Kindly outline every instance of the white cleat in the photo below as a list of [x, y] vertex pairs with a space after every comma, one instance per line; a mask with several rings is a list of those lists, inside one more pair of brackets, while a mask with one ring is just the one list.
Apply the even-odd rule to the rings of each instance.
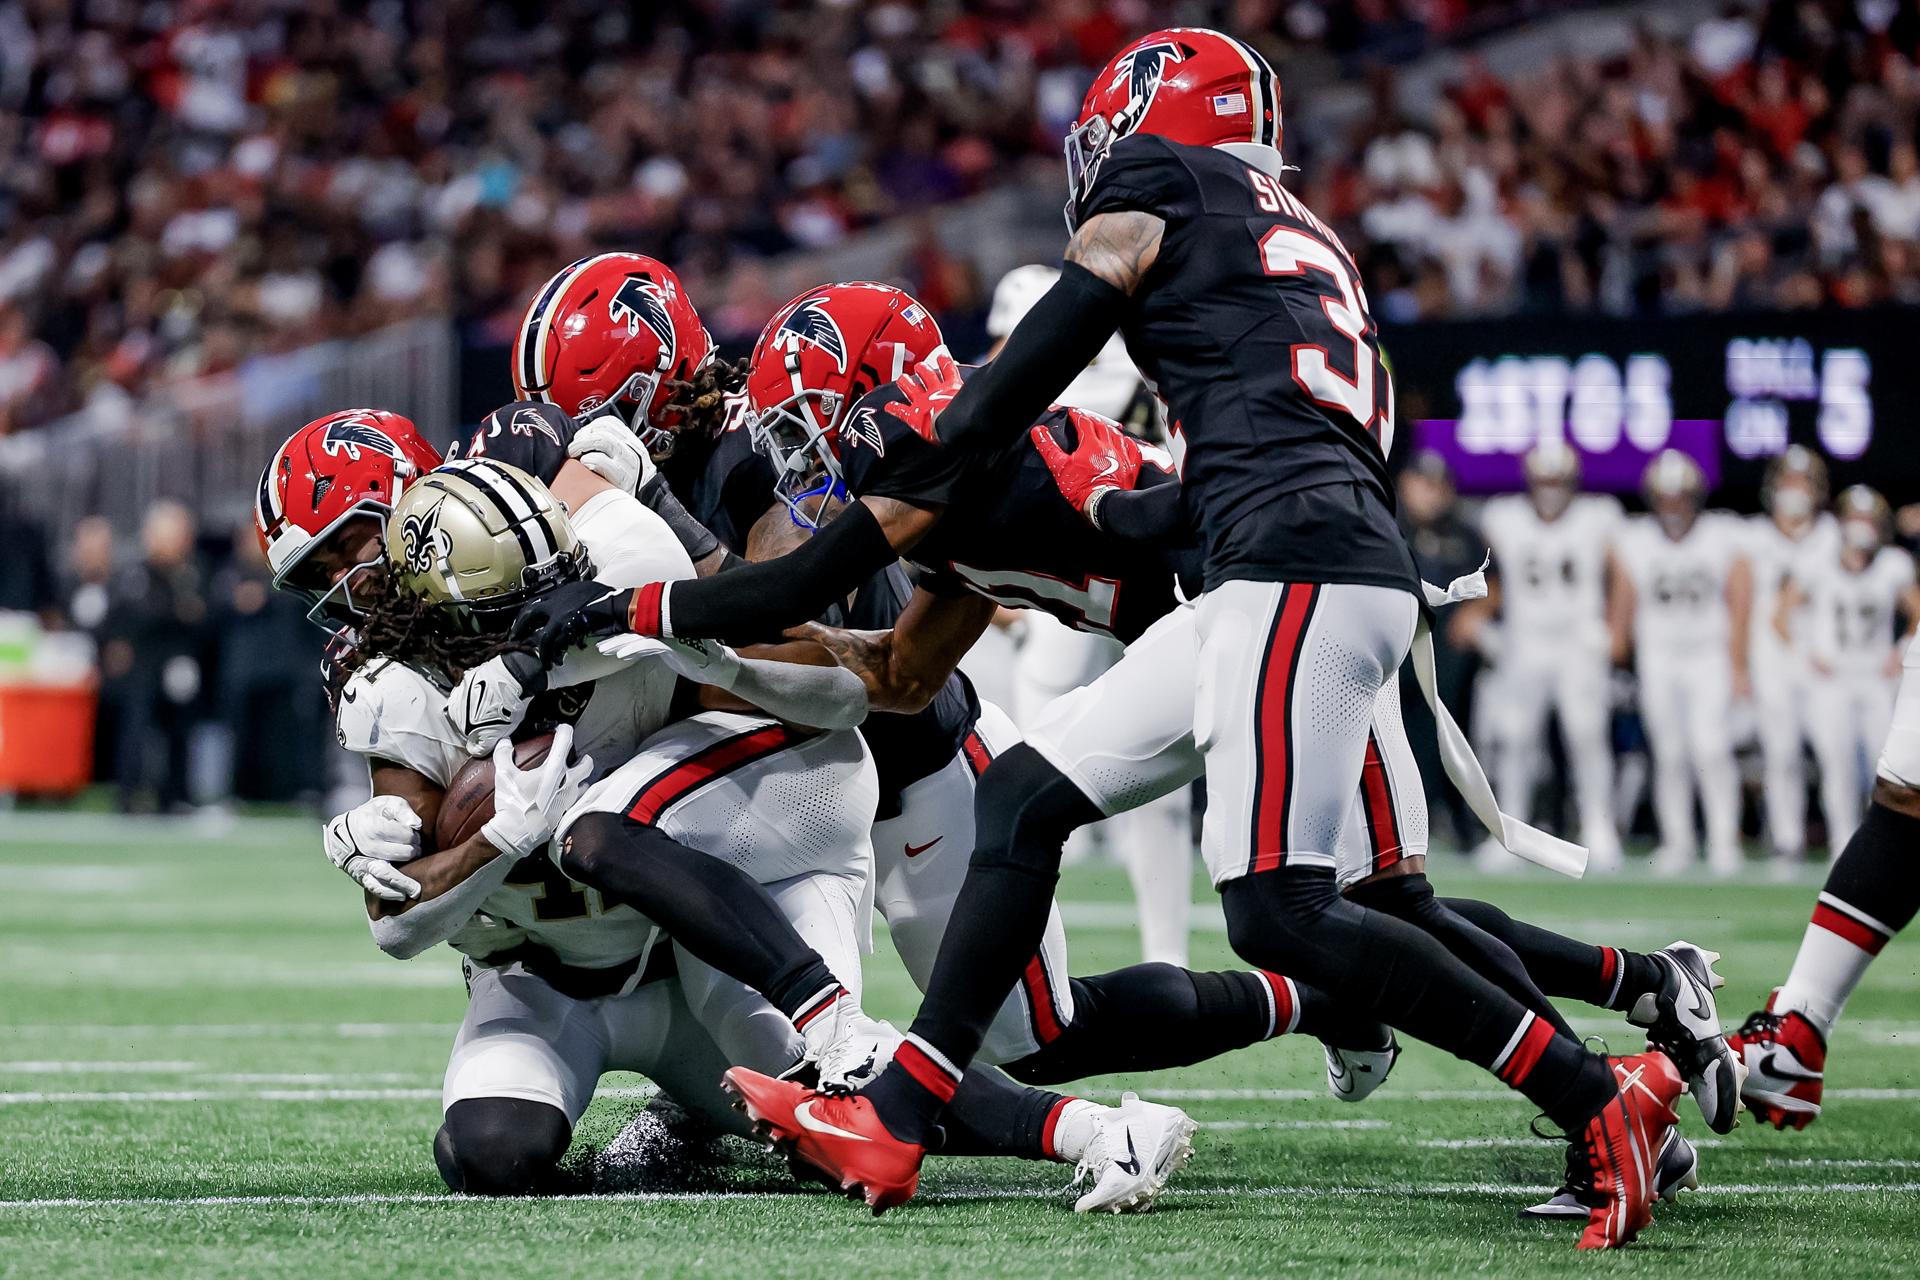
[[1714, 967], [1721, 955], [1682, 940], [1650, 954], [1661, 967], [1663, 981], [1660, 990], [1644, 994], [1628, 1013], [1628, 1021], [1648, 1030], [1649, 1042], [1665, 1051], [1679, 1069], [1711, 1130], [1724, 1134], [1734, 1129], [1741, 1106], [1740, 1097], [1747, 1070], [1740, 1054], [1731, 1049], [1722, 1033], [1713, 991], [1725, 983]]
[[1388, 1044], [1384, 1048], [1368, 1050], [1341, 1048], [1329, 1042], [1322, 1042], [1327, 1068], [1328, 1087], [1333, 1096], [1345, 1102], [1363, 1101], [1384, 1083], [1400, 1053], [1398, 1042], [1389, 1030]]
[[1145, 1102], [1129, 1091], [1118, 1108], [1103, 1108], [1100, 1127], [1076, 1168], [1072, 1189], [1091, 1179], [1094, 1185], [1074, 1203], [1075, 1212], [1141, 1213], [1149, 1211], [1171, 1177], [1191, 1156], [1196, 1123], [1178, 1108]]
[[817, 1060], [819, 1092], [830, 1094], [853, 1093], [873, 1082], [889, 1062], [904, 1037], [891, 1023], [870, 1018], [857, 1010], [844, 1019], [837, 1036], [820, 1054]]

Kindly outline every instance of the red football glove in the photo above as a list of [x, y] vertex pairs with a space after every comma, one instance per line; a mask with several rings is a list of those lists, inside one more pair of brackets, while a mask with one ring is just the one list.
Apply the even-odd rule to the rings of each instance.
[[962, 383], [957, 365], [944, 350], [938, 350], [928, 359], [920, 363], [913, 372], [899, 379], [894, 385], [908, 398], [905, 404], [893, 403], [885, 406], [887, 412], [907, 425], [922, 438], [936, 445], [940, 443], [936, 430], [937, 419], [960, 390]]
[[1092, 520], [1089, 509], [1098, 495], [1110, 490], [1131, 490], [1144, 459], [1140, 443], [1107, 418], [1075, 407], [1067, 410], [1075, 426], [1077, 445], [1071, 454], [1062, 448], [1048, 427], [1034, 426], [1029, 435], [1037, 451], [1052, 473], [1059, 491], [1078, 511]]

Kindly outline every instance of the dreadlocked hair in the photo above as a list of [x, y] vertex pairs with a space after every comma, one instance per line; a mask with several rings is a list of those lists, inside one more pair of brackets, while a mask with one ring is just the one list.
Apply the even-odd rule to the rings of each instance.
[[686, 381], [670, 380], [666, 382], [671, 404], [684, 412], [684, 420], [677, 434], [708, 440], [716, 439], [725, 427], [728, 397], [744, 393], [748, 368], [748, 360], [728, 361], [715, 357], [696, 370], [692, 378]]
[[500, 635], [465, 630], [453, 624], [449, 611], [406, 589], [393, 574], [382, 574], [367, 588], [366, 613], [359, 642], [340, 664], [350, 673], [379, 658], [427, 668], [457, 682], [466, 671], [502, 653], [533, 651], [529, 643], [511, 641]]

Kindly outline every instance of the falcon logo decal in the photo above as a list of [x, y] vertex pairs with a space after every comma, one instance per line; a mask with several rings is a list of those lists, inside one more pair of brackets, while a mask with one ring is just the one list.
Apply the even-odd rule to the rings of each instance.
[[330, 456], [338, 456], [344, 452], [352, 463], [360, 461], [362, 448], [373, 449], [397, 460], [403, 459], [400, 449], [390, 437], [372, 424], [358, 418], [348, 418], [329, 424], [321, 440], [323, 451]]
[[420, 575], [433, 571], [437, 564], [448, 556], [451, 550], [450, 538], [438, 525], [441, 504], [437, 503], [425, 513], [410, 515], [404, 520], [401, 532], [404, 567], [409, 574]]
[[614, 324], [625, 324], [630, 338], [637, 336], [643, 325], [658, 338], [662, 351], [661, 368], [671, 367], [677, 352], [674, 328], [668, 309], [669, 296], [666, 288], [645, 277], [629, 276], [621, 285], [609, 303], [609, 317]]
[[817, 347], [836, 361], [836, 371], [844, 373], [847, 367], [847, 352], [845, 340], [836, 322], [816, 298], [799, 303], [782, 322], [773, 339], [773, 349], [797, 354], [802, 343]]
[[1171, 42], [1159, 42], [1136, 49], [1117, 64], [1115, 70], [1115, 85], [1121, 75], [1128, 76], [1129, 88], [1128, 118], [1136, 123], [1145, 112], [1165, 77], [1167, 65], [1185, 60], [1181, 46]]
[[523, 406], [515, 410], [508, 424], [508, 429], [512, 434], [530, 437], [537, 433], [546, 437], [557, 447], [563, 444], [554, 427], [539, 410], [530, 406]]
[[862, 406], [851, 415], [843, 429], [847, 439], [852, 442], [862, 443], [872, 448], [877, 456], [885, 456], [885, 440], [876, 410], [871, 406]]

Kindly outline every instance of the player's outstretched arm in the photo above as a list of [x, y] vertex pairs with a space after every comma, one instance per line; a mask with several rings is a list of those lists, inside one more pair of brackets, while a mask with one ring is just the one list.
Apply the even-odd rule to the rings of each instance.
[[584, 638], [630, 631], [643, 635], [753, 642], [775, 639], [791, 627], [808, 622], [910, 549], [939, 518], [940, 510], [889, 498], [867, 497], [856, 502], [805, 543], [778, 559], [741, 565], [713, 578], [654, 583], [620, 592], [600, 583], [567, 583], [528, 605], [516, 620], [512, 635], [532, 642], [545, 660], [552, 662]]
[[954, 447], [989, 448], [1010, 442], [1044, 413], [1057, 395], [1092, 361], [1120, 323], [1128, 300], [1138, 289], [1157, 258], [1166, 223], [1161, 218], [1141, 211], [1102, 213], [1085, 220], [1070, 240], [1061, 277], [1014, 329], [998, 357], [968, 380], [927, 429], [911, 422], [923, 435], [934, 429], [940, 442]]
[[918, 588], [891, 629], [880, 631], [855, 631], [810, 624], [800, 631], [827, 648], [842, 666], [859, 676], [874, 711], [913, 713], [925, 708], [949, 679], [961, 660], [990, 624], [998, 607], [993, 601], [974, 595], [944, 596]]

